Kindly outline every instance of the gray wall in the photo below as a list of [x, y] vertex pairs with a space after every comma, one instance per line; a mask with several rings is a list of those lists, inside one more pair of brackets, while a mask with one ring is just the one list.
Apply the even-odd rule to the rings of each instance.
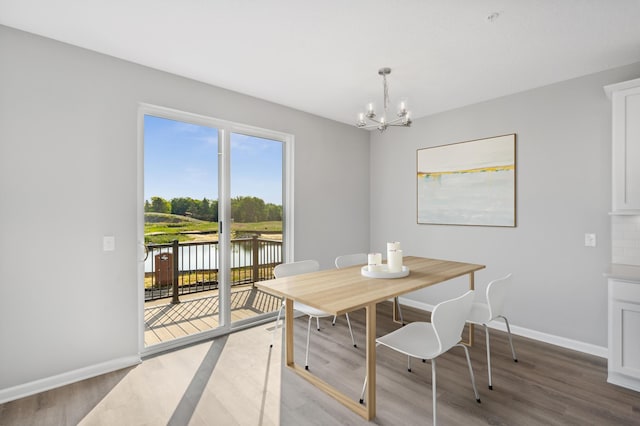
[[[486, 264], [488, 268], [476, 274], [476, 287], [484, 294], [487, 281], [513, 271], [513, 284], [506, 314], [519, 331], [526, 335], [547, 334], [553, 340], [602, 354], [607, 344], [607, 287], [603, 273], [610, 263], [611, 153], [611, 105], [603, 90], [604, 85], [640, 77], [640, 63], [630, 66], [579, 78], [420, 119], [409, 129], [392, 129], [383, 134], [373, 133], [371, 141], [371, 250], [383, 251], [386, 241], [401, 241], [406, 255], [417, 255]], [[416, 220], [416, 149], [499, 135], [517, 133], [517, 228], [428, 225], [417, 225]], [[467, 286], [468, 279], [448, 286], [428, 289], [408, 295], [409, 301], [432, 305], [461, 291]], [[584, 247], [584, 233], [597, 233], [597, 248]]]
[[[369, 245], [369, 135], [365, 131], [267, 102], [0, 26], [0, 192], [2, 199], [0, 217], [0, 401], [24, 388], [33, 389], [63, 380], [70, 371], [97, 372], [138, 357], [139, 319], [136, 252], [137, 194], [137, 107], [143, 102], [292, 134], [295, 138], [295, 258], [316, 258], [324, 268], [332, 267], [335, 254], [366, 250]], [[116, 236], [116, 252], [102, 252], [102, 236]]]

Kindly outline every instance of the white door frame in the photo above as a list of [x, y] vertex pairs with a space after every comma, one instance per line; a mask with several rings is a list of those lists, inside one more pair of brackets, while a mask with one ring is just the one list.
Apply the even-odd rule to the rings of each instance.
[[[279, 141], [284, 144], [283, 149], [283, 262], [294, 261], [294, 234], [294, 135], [256, 127], [145, 103], [140, 103], [138, 109], [137, 174], [137, 238], [139, 250], [139, 258], [137, 275], [138, 297], [139, 352], [143, 357], [229, 333], [269, 319], [271, 315], [257, 317], [250, 322], [244, 321], [232, 325], [229, 306], [230, 296], [230, 225], [231, 219], [230, 196], [230, 133], [239, 133]], [[220, 327], [149, 347], [144, 347], [144, 259], [144, 231], [144, 115], [177, 120], [218, 129], [218, 165], [219, 169], [218, 184], [219, 233], [220, 256], [219, 263], [221, 271], [220, 276], [220, 300], [225, 302], [220, 304]]]

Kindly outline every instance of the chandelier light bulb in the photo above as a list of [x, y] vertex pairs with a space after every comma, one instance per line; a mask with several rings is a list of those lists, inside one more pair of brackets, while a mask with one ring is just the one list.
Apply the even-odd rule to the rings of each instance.
[[375, 117], [374, 107], [373, 103], [369, 102], [367, 106], [367, 112], [366, 114], [368, 118], [372, 118]]
[[400, 104], [399, 109], [398, 116], [402, 117], [406, 115], [407, 114], [406, 103], [405, 101], [401, 101]]

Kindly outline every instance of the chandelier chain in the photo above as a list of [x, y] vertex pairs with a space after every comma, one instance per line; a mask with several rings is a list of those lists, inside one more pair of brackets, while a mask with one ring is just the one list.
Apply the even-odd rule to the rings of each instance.
[[386, 77], [386, 74], [383, 74], [384, 95], [384, 108], [385, 114], [386, 116], [386, 111], [388, 107], [389, 101], [388, 89], [388, 85]]

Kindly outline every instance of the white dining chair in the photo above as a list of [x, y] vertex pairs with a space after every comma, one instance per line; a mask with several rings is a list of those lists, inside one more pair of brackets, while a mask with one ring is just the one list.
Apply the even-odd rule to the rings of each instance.
[[[368, 254], [364, 253], [357, 253], [353, 254], [342, 255], [335, 258], [335, 266], [339, 269], [359, 265], [363, 266], [368, 264]], [[401, 307], [398, 300], [398, 297], [394, 297], [394, 302], [397, 307], [401, 323], [404, 325], [403, 317]], [[333, 325], [335, 325], [336, 318], [334, 315]]]
[[[481, 402], [476, 386], [474, 375], [468, 350], [466, 346], [461, 343], [462, 332], [473, 303], [474, 291], [470, 290], [461, 296], [439, 303], [434, 309], [431, 315], [431, 322], [412, 322], [390, 333], [376, 339], [376, 347], [382, 345], [401, 353], [406, 354], [408, 359], [407, 368], [411, 372], [411, 357], [431, 361], [432, 378], [433, 424], [437, 422], [436, 358], [445, 353], [455, 346], [462, 347], [465, 352], [475, 398], [477, 402]], [[364, 396], [367, 384], [367, 377], [364, 382], [360, 402], [364, 403]]]
[[[319, 263], [315, 260], [306, 260], [302, 261], [280, 264], [275, 267], [273, 271], [275, 278], [285, 277], [318, 271], [320, 267]], [[299, 302], [294, 301], [294, 310], [301, 312], [308, 316], [308, 323], [305, 358], [305, 369], [309, 370], [309, 355], [310, 333], [311, 322], [314, 317], [316, 319], [317, 329], [319, 332], [320, 328], [319, 318], [329, 317], [333, 315]], [[274, 340], [280, 318], [286, 302], [284, 300], [278, 313], [272, 337], [272, 341], [270, 347], [273, 347]], [[348, 315], [347, 316], [347, 322], [352, 341], [353, 346], [356, 347]]]
[[514, 348], [509, 323], [507, 318], [503, 314], [506, 297], [511, 281], [512, 274], [509, 274], [504, 277], [492, 281], [487, 285], [486, 294], [486, 303], [479, 302], [474, 303], [467, 321], [471, 323], [484, 326], [486, 341], [487, 362], [488, 370], [488, 388], [492, 391], [492, 378], [490, 348], [490, 336], [488, 323], [497, 318], [502, 318], [505, 322], [507, 330], [508, 338], [514, 362], [518, 362]]
[[[337, 269], [346, 268], [352, 266], [361, 265], [363, 266], [367, 264], [368, 260], [368, 255], [364, 253], [356, 253], [352, 254], [337, 256], [335, 260], [335, 265]], [[335, 314], [331, 325], [335, 326], [337, 317]], [[353, 336], [352, 334], [352, 339], [354, 342], [354, 347], [357, 347]], [[348, 313], [346, 315], [347, 320], [349, 320]]]
[[357, 265], [363, 265], [361, 266], [367, 265], [368, 261], [368, 255], [364, 253], [356, 253], [354, 254], [350, 254], [338, 256], [335, 259], [335, 266], [339, 269]]

